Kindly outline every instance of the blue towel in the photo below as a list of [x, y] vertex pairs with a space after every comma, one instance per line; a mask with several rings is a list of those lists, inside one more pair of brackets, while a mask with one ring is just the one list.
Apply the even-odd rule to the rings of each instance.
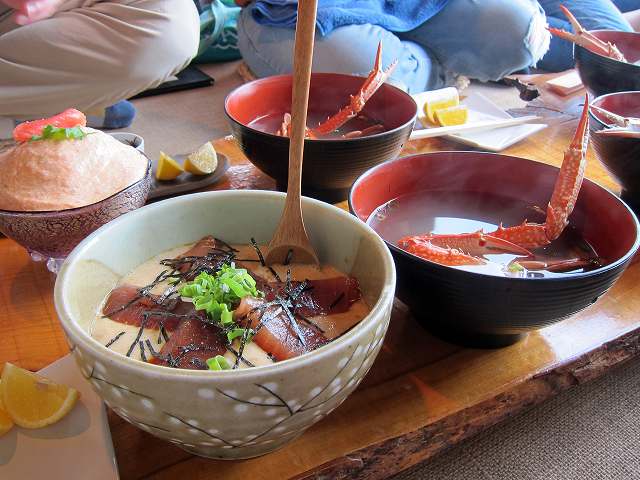
[[[318, 0], [317, 29], [322, 36], [326, 35], [336, 28], [347, 25], [367, 23], [377, 25], [394, 32], [404, 32], [414, 29], [435, 15], [447, 4], [448, 0]], [[253, 18], [259, 23], [263, 25], [285, 28], [295, 28], [297, 13], [297, 0], [258, 0], [251, 5]]]

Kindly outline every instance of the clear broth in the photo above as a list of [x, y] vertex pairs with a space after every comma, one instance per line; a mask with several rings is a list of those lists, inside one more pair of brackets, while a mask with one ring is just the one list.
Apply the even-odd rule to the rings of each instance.
[[[258, 117], [250, 122], [247, 126], [254, 129], [265, 133], [274, 134], [279, 130], [282, 124], [285, 111], [282, 112], [272, 113]], [[332, 139], [338, 139], [349, 132], [360, 131], [372, 126], [383, 123], [369, 118], [361, 114], [349, 120], [345, 125], [323, 138]], [[314, 128], [336, 112], [309, 112], [307, 119], [307, 126]]]
[[[509, 197], [475, 192], [451, 192], [423, 191], [398, 197], [380, 206], [372, 212], [367, 222], [383, 239], [396, 246], [402, 237], [427, 233], [444, 234], [449, 233], [454, 234], [474, 232], [481, 229], [486, 233], [495, 230], [501, 222], [505, 226], [516, 226], [526, 219], [531, 222], [544, 222], [544, 214], [529, 203]], [[514, 273], [507, 270], [507, 265], [514, 259], [523, 257], [509, 253], [484, 255], [488, 264], [453, 267], [476, 272], [501, 276], [522, 276], [530, 278], [553, 277], [595, 269], [602, 261], [593, 248], [570, 223], [565, 229], [560, 237], [546, 246], [532, 250], [535, 255], [534, 260], [568, 259], [577, 257], [592, 260], [594, 265], [560, 273], [545, 270], [527, 271]]]

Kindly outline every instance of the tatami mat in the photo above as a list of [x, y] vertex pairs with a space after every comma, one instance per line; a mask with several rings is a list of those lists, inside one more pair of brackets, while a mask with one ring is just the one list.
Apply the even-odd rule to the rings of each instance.
[[633, 360], [591, 383], [576, 387], [541, 405], [455, 447], [422, 466], [394, 477], [393, 480], [609, 480], [627, 480], [640, 479], [640, 360]]

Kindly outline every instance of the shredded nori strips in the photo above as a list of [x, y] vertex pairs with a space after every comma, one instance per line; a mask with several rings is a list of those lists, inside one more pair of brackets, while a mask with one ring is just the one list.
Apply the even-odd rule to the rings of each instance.
[[146, 357], [144, 344], [142, 340], [140, 340], [139, 343], [140, 352], [142, 361], [147, 362], [147, 357]]
[[109, 348], [112, 345], [122, 337], [125, 333], [125, 331], [123, 331], [119, 333], [105, 344], [105, 347]]

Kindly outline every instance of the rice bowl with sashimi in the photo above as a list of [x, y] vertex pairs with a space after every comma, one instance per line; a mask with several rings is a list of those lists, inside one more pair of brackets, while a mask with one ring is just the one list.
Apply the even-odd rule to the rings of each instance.
[[395, 290], [395, 267], [385, 243], [367, 226], [337, 207], [304, 197], [302, 203], [306, 228], [322, 262], [319, 267], [297, 264], [294, 257], [288, 265], [263, 266], [260, 257], [281, 215], [285, 194], [262, 191], [219, 191], [179, 197], [149, 205], [112, 221], [83, 241], [68, 257], [57, 278], [55, 292], [56, 309], [80, 370], [107, 405], [126, 421], [198, 455], [223, 459], [248, 458], [268, 453], [291, 441], [342, 403], [368, 372], [380, 350], [389, 323]]

